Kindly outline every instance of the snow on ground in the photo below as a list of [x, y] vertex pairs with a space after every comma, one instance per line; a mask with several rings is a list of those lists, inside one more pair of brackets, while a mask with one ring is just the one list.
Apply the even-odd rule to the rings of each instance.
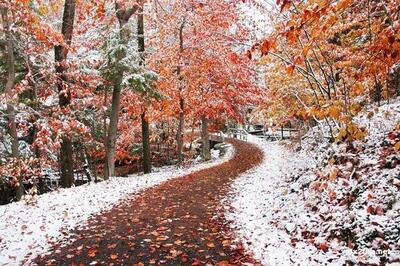
[[[287, 201], [290, 196], [283, 178], [285, 174], [302, 167], [306, 168], [308, 164], [308, 160], [301, 160], [295, 156], [293, 152], [274, 142], [268, 142], [249, 135], [249, 141], [254, 143], [264, 151], [264, 162], [259, 166], [240, 176], [235, 182], [233, 186], [234, 190], [230, 198], [226, 199], [230, 204], [226, 207], [230, 210], [225, 214], [227, 219], [234, 221], [233, 225], [237, 232], [238, 236], [242, 241], [247, 249], [252, 252], [256, 259], [261, 261], [264, 265], [290, 265], [293, 263], [291, 254], [294, 250], [291, 245], [290, 237], [286, 232], [286, 230], [292, 231], [296, 225], [287, 219], [281, 220], [277, 220], [277, 212], [283, 213], [288, 208], [292, 208], [296, 206], [287, 206]], [[298, 262], [306, 265], [307, 257]], [[304, 210], [304, 206], [299, 206], [299, 210]], [[301, 205], [301, 201], [297, 203]], [[306, 215], [305, 212], [301, 215]]]
[[171, 166], [154, 169], [153, 173], [145, 175], [133, 175], [126, 178], [120, 177], [94, 184], [89, 184], [67, 189], [61, 189], [57, 191], [37, 196], [37, 203], [32, 206], [22, 202], [0, 206], [0, 265], [17, 265], [22, 263], [29, 264], [30, 260], [49, 249], [50, 242], [59, 241], [68, 236], [67, 232], [85, 224], [91, 215], [110, 209], [122, 200], [130, 198], [142, 190], [159, 184], [167, 180], [220, 164], [233, 157], [234, 150], [231, 146], [225, 155], [220, 158], [213, 151], [213, 160], [210, 162], [192, 165], [182, 168]]
[[329, 144], [321, 138], [316, 140], [312, 138], [306, 138], [302, 152], [296, 152], [280, 143], [270, 142], [252, 137], [248, 140], [257, 144], [264, 152], [265, 158], [260, 166], [240, 176], [233, 185], [231, 194], [225, 199], [226, 208], [225, 216], [230, 220], [239, 240], [243, 242], [246, 249], [265, 265], [342, 265], [352, 263], [374, 265], [385, 264], [400, 265], [400, 154], [394, 147], [400, 140], [400, 100], [392, 104], [380, 107], [359, 115], [356, 119], [357, 123], [367, 128], [370, 134], [364, 141], [353, 142], [353, 148], [343, 144]]

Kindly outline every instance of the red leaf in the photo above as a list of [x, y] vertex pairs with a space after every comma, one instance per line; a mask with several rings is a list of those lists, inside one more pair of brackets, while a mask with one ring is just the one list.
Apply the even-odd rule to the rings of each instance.
[[320, 243], [318, 248], [321, 250], [325, 251], [325, 253], [328, 249], [328, 244], [325, 242], [321, 242], [323, 243]]
[[295, 69], [295, 65], [294, 64], [290, 64], [287, 68], [287, 73], [291, 75], [293, 74]]
[[265, 40], [261, 45], [260, 49], [262, 54], [263, 55], [267, 55], [269, 52], [271, 48], [271, 42], [269, 40]]
[[95, 257], [98, 251], [96, 247], [91, 247], [93, 248], [90, 248], [87, 254], [89, 257]]

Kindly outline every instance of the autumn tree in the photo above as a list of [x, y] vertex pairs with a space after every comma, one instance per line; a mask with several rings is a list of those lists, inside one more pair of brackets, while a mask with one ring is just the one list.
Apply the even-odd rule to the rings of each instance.
[[[150, 145], [164, 142], [168, 147], [168, 160], [177, 158], [179, 163], [184, 162], [185, 146], [185, 129], [191, 127], [193, 133], [203, 120], [204, 158], [209, 159], [208, 124], [216, 120], [241, 119], [241, 107], [254, 102], [260, 91], [253, 85], [255, 80], [254, 63], [245, 56], [242, 44], [247, 42], [245, 28], [240, 23], [236, 1], [155, 1], [60, 1], [4, 1], [2, 16], [2, 65], [0, 77], [7, 88], [1, 99], [1, 108], [11, 103], [15, 108], [15, 116], [6, 114], [7, 119], [15, 117], [15, 123], [8, 123], [2, 128], [15, 128], [15, 132], [6, 136], [6, 149], [19, 147], [20, 156], [14, 160], [10, 156], [0, 161], [0, 174], [2, 178], [10, 180], [13, 185], [27, 180], [34, 184], [48, 171], [58, 171], [61, 164], [62, 186], [71, 186], [74, 181], [74, 172], [79, 174], [89, 163], [95, 167], [104, 158], [104, 175], [105, 179], [115, 174], [115, 164], [126, 164], [143, 157], [145, 173], [151, 171], [151, 160]], [[169, 154], [169, 149], [175, 149], [177, 156]], [[12, 55], [15, 64], [7, 64]], [[12, 87], [10, 82], [12, 75], [14, 80]]]
[[178, 33], [179, 39], [179, 55], [178, 64], [176, 71], [178, 80], [179, 100], [179, 108], [178, 129], [176, 135], [177, 144], [178, 162], [179, 164], [183, 162], [184, 158], [183, 152], [184, 138], [184, 126], [185, 116], [184, 118], [185, 102], [184, 97], [182, 92], [183, 88], [182, 87], [182, 83], [183, 77], [181, 76], [182, 68], [182, 55], [184, 51], [184, 35], [183, 33], [185, 28], [186, 22], [186, 16], [184, 16], [181, 21], [179, 27]]
[[[61, 34], [63, 35], [65, 44], [61, 45], [55, 46], [56, 73], [58, 74], [58, 80], [57, 84], [59, 95], [59, 104], [64, 112], [68, 112], [68, 109], [71, 102], [71, 95], [70, 88], [68, 88], [66, 73], [68, 50], [72, 40], [74, 28], [75, 12], [75, 7], [76, 5], [75, 0], [65, 0]], [[60, 153], [61, 179], [61, 183], [63, 187], [71, 187], [74, 182], [73, 156], [72, 139], [68, 136], [63, 136], [61, 144]]]
[[[9, 18], [9, 12], [7, 6], [1, 6], [1, 15], [4, 33], [5, 34], [6, 56], [7, 57], [6, 64], [8, 75], [7, 80], [4, 91], [6, 97], [10, 97], [14, 92], [13, 92], [16, 81], [15, 61], [14, 50], [14, 43], [12, 33], [10, 29], [10, 26], [12, 23]], [[11, 137], [12, 141], [11, 150], [12, 157], [17, 159], [20, 155], [19, 150], [19, 145], [17, 127], [15, 119], [15, 109], [12, 103], [8, 100], [7, 107], [7, 113], [9, 124], [9, 133]], [[18, 180], [16, 192], [16, 197], [19, 201], [23, 196], [24, 190], [21, 177]]]
[[292, 95], [303, 107], [290, 115], [297, 117], [310, 118], [322, 125], [321, 128], [328, 128], [332, 140], [340, 128], [341, 134], [354, 139], [365, 137], [365, 131], [355, 125], [352, 117], [358, 113], [367, 102], [388, 99], [391, 93], [387, 81], [389, 74], [399, 61], [398, 16], [396, 1], [388, 1], [384, 4], [372, 1], [361, 1], [356, 2], [351, 0], [331, 1], [281, 1], [275, 13], [274, 24], [275, 29], [268, 37], [258, 42], [248, 52], [254, 58], [261, 58], [261, 63], [281, 65], [281, 74], [286, 76], [295, 75], [301, 77], [303, 81], [301, 86], [296, 85], [297, 81], [292, 78], [292, 87], [297, 86], [297, 90], [291, 90]]
[[[146, 117], [146, 107], [144, 106], [141, 114], [142, 134], [142, 143], [143, 165], [143, 169], [144, 173], [151, 173], [151, 164], [150, 141], [150, 131], [148, 117]], [[144, 67], [145, 63], [145, 46], [144, 15], [143, 2], [140, 7], [137, 22], [138, 46], [140, 64]]]
[[110, 112], [110, 121], [107, 129], [107, 133], [105, 141], [106, 157], [104, 168], [105, 168], [104, 174], [104, 178], [107, 179], [111, 176], [115, 176], [115, 157], [116, 143], [121, 96], [122, 84], [126, 67], [124, 64], [124, 59], [127, 53], [126, 46], [131, 36], [130, 29], [126, 25], [131, 17], [132, 17], [142, 4], [143, 0], [133, 4], [133, 6], [129, 7], [124, 7], [124, 4], [120, 1], [116, 1], [115, 6], [116, 14], [119, 25], [119, 46], [117, 46], [111, 55], [113, 58], [109, 67], [110, 71], [109, 70], [106, 77], [113, 87], [112, 100]]
[[177, 152], [179, 157], [182, 143], [184, 128], [184, 120], [195, 120], [203, 122], [202, 130], [204, 153], [205, 160], [210, 158], [209, 153], [208, 126], [209, 120], [219, 118], [227, 120], [229, 118], [236, 119], [240, 117], [239, 107], [257, 100], [254, 96], [261, 91], [256, 89], [254, 66], [241, 49], [243, 43], [247, 41], [244, 26], [240, 25], [237, 4], [231, 1], [224, 1], [216, 3], [209, 1], [198, 3], [194, 1], [177, 1], [171, 4], [166, 3], [160, 8], [156, 17], [157, 38], [155, 53], [151, 55], [151, 65], [163, 77], [158, 83], [160, 88], [168, 95], [166, 104], [175, 115], [177, 123]]
[[184, 141], [185, 105], [185, 89], [187, 82], [182, 74], [186, 58], [184, 54], [185, 32], [188, 14], [191, 4], [190, 2], [177, 1], [172, 3], [163, 1], [155, 4], [152, 16], [149, 16], [149, 24], [157, 30], [150, 42], [150, 46], [155, 48], [149, 59], [149, 66], [159, 73], [162, 78], [157, 84], [160, 90], [167, 96], [162, 102], [159, 108], [163, 108], [161, 116], [171, 118], [175, 123], [175, 117], [178, 124], [175, 138], [177, 143], [176, 148], [178, 163], [182, 163], [184, 159], [183, 150]]

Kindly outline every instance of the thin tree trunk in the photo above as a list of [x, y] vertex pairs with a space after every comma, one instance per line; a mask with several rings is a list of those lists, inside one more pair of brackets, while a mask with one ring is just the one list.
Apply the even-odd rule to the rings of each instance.
[[[119, 112], [120, 108], [121, 90], [120, 82], [117, 82], [114, 86], [112, 97], [112, 103], [110, 115], [110, 121], [107, 134], [106, 141], [106, 157], [105, 168], [104, 179], [107, 180], [111, 176], [115, 176], [115, 158], [116, 144], [118, 124]], [[122, 74], [121, 79], [122, 81]]]
[[3, 28], [5, 33], [6, 40], [6, 44], [7, 66], [7, 70], [8, 74], [7, 81], [5, 88], [5, 94], [9, 93], [14, 89], [15, 81], [15, 67], [14, 46], [10, 29], [10, 22], [8, 16], [8, 9], [6, 8], [1, 8], [1, 12]]
[[[181, 69], [181, 63], [179, 59], [179, 65], [177, 69], [177, 73], [179, 82], [179, 115], [179, 122], [177, 134], [176, 139], [177, 137], [177, 148], [178, 160], [178, 164], [182, 163], [184, 159], [183, 151], [184, 137], [184, 102], [185, 104], [182, 94], [182, 87], [181, 80], [182, 82]], [[186, 18], [185, 17], [179, 29], [179, 35], [180, 51], [179, 58], [182, 59], [181, 58], [183, 51], [183, 30], [186, 22]]]
[[[150, 134], [149, 123], [146, 116], [145, 110], [141, 115], [142, 131], [142, 141], [143, 161], [143, 165], [144, 173], [151, 173], [151, 164], [150, 141]], [[144, 53], [145, 51], [144, 27], [143, 5], [141, 6], [140, 11], [138, 15], [137, 25], [138, 41], [138, 49], [141, 60], [141, 65], [144, 65], [145, 57]]]
[[168, 119], [167, 121], [167, 134], [166, 138], [167, 146], [167, 161], [169, 165], [171, 160], [170, 151], [170, 144], [169, 140], [170, 130], [170, 124]]
[[196, 126], [195, 125], [195, 120], [193, 120], [191, 128], [190, 140], [189, 151], [193, 150], [192, 149], [192, 147], [194, 139], [194, 131]]
[[[107, 157], [109, 153], [108, 149], [107, 136], [107, 132], [108, 128], [107, 123], [107, 112], [104, 113], [103, 122], [103, 127], [104, 133], [103, 138], [105, 150], [104, 164], [104, 168], [103, 175], [104, 179], [108, 179], [109, 175], [108, 162], [108, 157]], [[104, 88], [104, 93], [103, 106], [106, 107], [107, 105], [107, 99], [108, 95], [107, 90], [108, 89]]]
[[[39, 103], [37, 93], [37, 89], [35, 80], [31, 77], [29, 77], [29, 85], [32, 86], [32, 92], [30, 96], [32, 101], [32, 107], [35, 111], [39, 109]], [[30, 122], [32, 125], [33, 129], [32, 136], [32, 140], [30, 144], [32, 144], [36, 141], [38, 132], [39, 130], [36, 124], [38, 118], [38, 114], [34, 114], [32, 119]], [[36, 179], [35, 177], [34, 183], [34, 187], [36, 187], [38, 195], [44, 193], [44, 185], [43, 178], [44, 177], [40, 176]], [[37, 160], [35, 167], [41, 172], [42, 168], [40, 160], [41, 155], [40, 150], [40, 149], [36, 144], [34, 148], [34, 153]], [[30, 66], [31, 63], [28, 55], [25, 55], [25, 58], [26, 66], [29, 72], [33, 72]]]
[[201, 123], [202, 131], [201, 129], [202, 141], [202, 156], [205, 161], [207, 161], [211, 159], [210, 148], [210, 144], [208, 130], [208, 119], [204, 116], [202, 116], [201, 119]]
[[151, 171], [151, 159], [150, 148], [150, 144], [149, 140], [150, 136], [149, 124], [146, 117], [146, 111], [141, 114], [142, 133], [142, 137], [143, 163], [143, 167], [144, 173], [150, 173]]
[[[8, 74], [7, 81], [5, 88], [5, 94], [10, 93], [14, 89], [16, 77], [15, 68], [14, 45], [10, 28], [10, 22], [8, 16], [8, 12], [7, 8], [2, 8], [1, 11], [2, 21], [6, 39], [7, 70]], [[17, 129], [15, 119], [15, 108], [11, 103], [7, 103], [7, 115], [9, 123], [9, 133], [12, 139], [11, 143], [12, 153], [12, 157], [17, 158], [19, 157], [19, 145]], [[18, 184], [16, 188], [16, 197], [17, 201], [21, 200], [24, 193], [24, 189], [22, 181], [22, 177], [18, 177]]]
[[[20, 156], [19, 147], [18, 135], [17, 130], [15, 119], [15, 109], [13, 105], [9, 104], [7, 104], [7, 114], [9, 122], [9, 133], [11, 137], [12, 141], [12, 157], [17, 158]], [[21, 200], [24, 194], [24, 188], [21, 176], [18, 176], [18, 184], [16, 188], [16, 197], [17, 201]]]
[[[55, 50], [56, 72], [58, 75], [57, 85], [59, 94], [59, 104], [61, 108], [68, 108], [71, 102], [71, 93], [66, 85], [67, 79], [65, 74], [66, 70], [66, 62], [69, 48], [63, 45], [55, 46]], [[66, 135], [62, 137], [62, 141], [60, 151], [61, 184], [61, 186], [66, 188], [72, 186], [74, 182], [73, 163], [73, 154], [72, 141], [70, 137]], [[69, 47], [71, 44], [74, 27], [76, 0], [65, 0], [62, 27], [62, 33], [65, 42]]]
[[[114, 83], [113, 88], [111, 108], [110, 115], [110, 120], [107, 132], [107, 136], [105, 138], [105, 146], [106, 156], [104, 164], [104, 179], [107, 180], [111, 176], [115, 176], [115, 158], [116, 144], [118, 125], [118, 121], [120, 108], [121, 90], [121, 85], [123, 77], [123, 70], [118, 70]], [[128, 22], [131, 16], [136, 12], [138, 8], [138, 4], [131, 8], [127, 9], [122, 9], [120, 4], [117, 1], [115, 4], [116, 13], [119, 23], [120, 36], [119, 36], [121, 44], [127, 44], [130, 37], [130, 33], [129, 29], [124, 27]], [[123, 60], [126, 54], [121, 52], [118, 56], [118, 60]]]
[[177, 134], [177, 146], [178, 160], [178, 164], [180, 164], [183, 162], [184, 158], [183, 152], [184, 136], [184, 101], [181, 97], [180, 101], [180, 105], [179, 122]]

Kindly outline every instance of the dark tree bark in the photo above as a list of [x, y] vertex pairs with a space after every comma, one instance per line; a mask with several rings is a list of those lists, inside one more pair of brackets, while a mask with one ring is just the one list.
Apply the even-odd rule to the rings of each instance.
[[149, 138], [150, 140], [150, 134], [149, 123], [146, 117], [146, 112], [141, 113], [142, 133], [142, 138], [143, 158], [143, 169], [144, 173], [150, 173], [151, 171], [151, 158], [150, 147], [150, 143]]
[[[8, 16], [8, 10], [5, 8], [1, 8], [1, 13], [3, 28], [5, 34], [6, 40], [7, 69], [8, 74], [7, 81], [5, 88], [5, 94], [9, 93], [14, 89], [16, 77], [15, 68], [14, 43], [13, 44], [12, 34], [10, 30], [10, 22]], [[12, 141], [12, 157], [17, 158], [19, 157], [19, 145], [17, 129], [15, 119], [15, 109], [12, 104], [8, 103], [7, 106], [7, 115], [9, 123], [9, 133], [11, 137]], [[21, 176], [18, 179], [18, 185], [16, 188], [16, 200], [20, 201], [24, 193], [24, 189]]]
[[[71, 102], [71, 93], [66, 84], [67, 80], [66, 71], [67, 70], [66, 63], [68, 52], [68, 48], [71, 44], [74, 27], [76, 0], [65, 0], [62, 27], [61, 31], [67, 46], [63, 45], [55, 46], [55, 50], [56, 72], [58, 76], [57, 86], [59, 94], [59, 104], [61, 108], [67, 109]], [[73, 165], [73, 153], [72, 140], [68, 135], [63, 136], [60, 151], [61, 182], [61, 186], [66, 188], [72, 186], [74, 182]]]
[[[149, 123], [146, 116], [145, 110], [141, 115], [142, 131], [142, 140], [143, 162], [143, 167], [144, 173], [151, 173], [151, 163], [150, 140], [150, 132]], [[137, 21], [138, 47], [139, 55], [141, 59], [141, 64], [144, 65], [145, 59], [145, 50], [144, 27], [143, 4], [140, 8]]]
[[375, 75], [375, 83], [373, 89], [373, 93], [372, 97], [374, 102], [378, 102], [377, 103], [379, 107], [381, 105], [382, 95], [382, 91], [383, 87], [381, 82]]
[[[106, 156], [104, 166], [104, 179], [107, 180], [111, 176], [115, 176], [115, 158], [116, 144], [118, 125], [118, 121], [120, 108], [121, 92], [121, 85], [123, 77], [123, 70], [119, 70], [115, 78], [113, 86], [113, 90], [111, 103], [110, 120], [108, 127], [107, 134], [105, 138], [105, 146]], [[130, 36], [129, 29], [124, 27], [128, 22], [132, 15], [135, 14], [138, 9], [138, 4], [131, 8], [127, 9], [122, 9], [120, 4], [116, 3], [115, 7], [120, 29], [120, 44], [127, 44], [129, 40]], [[118, 60], [122, 60], [125, 56], [125, 54], [119, 54]]]
[[208, 121], [207, 117], [203, 116], [201, 118], [201, 123], [202, 131], [201, 129], [202, 141], [202, 158], [206, 161], [207, 161], [211, 159], [210, 147], [210, 143], [208, 129]]

